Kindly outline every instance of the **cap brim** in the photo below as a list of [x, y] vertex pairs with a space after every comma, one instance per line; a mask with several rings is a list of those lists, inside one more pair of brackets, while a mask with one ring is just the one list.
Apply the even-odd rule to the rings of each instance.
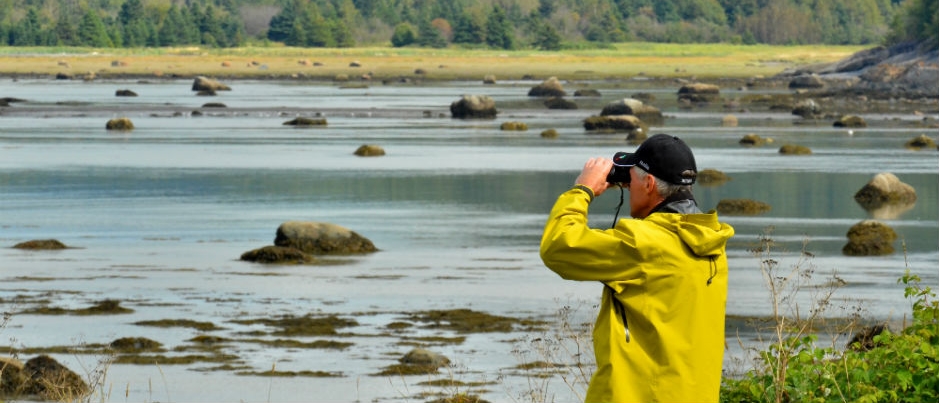
[[639, 160], [636, 153], [618, 152], [614, 154], [613, 160], [613, 164], [617, 166], [626, 167], [630, 167], [635, 165]]

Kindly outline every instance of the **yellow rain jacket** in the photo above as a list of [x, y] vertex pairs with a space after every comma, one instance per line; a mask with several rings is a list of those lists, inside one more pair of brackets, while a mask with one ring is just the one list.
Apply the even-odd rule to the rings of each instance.
[[734, 233], [733, 228], [719, 221], [715, 212], [687, 214], [656, 212], [643, 219], [620, 219], [613, 229], [601, 230], [588, 228], [587, 214], [592, 195], [577, 187], [561, 194], [550, 213], [541, 242], [540, 253], [545, 265], [564, 279], [601, 282], [605, 284], [600, 310], [593, 333], [597, 369], [591, 380], [585, 401], [590, 402], [619, 403], [642, 402], [718, 402], [725, 340], [724, 334], [728, 271], [725, 250], [726, 242]]

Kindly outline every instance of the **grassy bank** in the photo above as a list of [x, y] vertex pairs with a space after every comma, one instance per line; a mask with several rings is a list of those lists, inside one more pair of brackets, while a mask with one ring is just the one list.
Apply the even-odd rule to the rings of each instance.
[[[794, 66], [837, 61], [865, 48], [857, 46], [777, 46], [759, 45], [622, 43], [610, 49], [575, 50], [559, 52], [397, 48], [312, 49], [281, 47], [254, 47], [226, 49], [176, 48], [110, 49], [72, 48], [0, 48], [0, 75], [17, 76], [54, 75], [60, 73], [84, 76], [90, 72], [103, 77], [126, 76], [184, 76], [203, 75], [233, 78], [276, 78], [299, 77], [332, 78], [343, 73], [353, 79], [369, 73], [376, 79], [416, 75], [419, 68], [425, 80], [480, 80], [489, 73], [500, 79], [517, 79], [527, 75], [539, 78], [555, 76], [565, 80], [584, 79], [620, 79], [643, 75], [653, 77], [742, 78], [773, 75]], [[356, 61], [361, 67], [350, 67]]]

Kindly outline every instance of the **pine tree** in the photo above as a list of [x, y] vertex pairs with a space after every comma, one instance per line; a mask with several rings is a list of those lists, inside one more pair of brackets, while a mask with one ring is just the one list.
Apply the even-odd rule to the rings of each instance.
[[108, 35], [107, 30], [96, 10], [89, 9], [84, 14], [78, 27], [78, 37], [80, 45], [95, 47], [112, 47], [113, 43]]
[[499, 6], [494, 6], [488, 16], [486, 26], [486, 43], [491, 47], [505, 49], [514, 49], [514, 39], [511, 26], [503, 9]]

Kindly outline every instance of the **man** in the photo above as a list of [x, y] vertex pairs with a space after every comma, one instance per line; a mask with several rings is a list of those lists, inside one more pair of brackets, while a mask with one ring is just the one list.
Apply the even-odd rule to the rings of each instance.
[[[613, 159], [594, 158], [587, 161], [573, 188], [560, 195], [548, 217], [539, 252], [545, 265], [565, 279], [605, 283], [599, 314], [593, 332], [597, 368], [588, 387], [586, 401], [611, 403], [648, 402], [718, 402], [724, 346], [724, 322], [727, 287], [726, 241], [734, 234], [733, 228], [719, 221], [715, 212], [701, 213], [690, 190], [698, 172], [690, 147], [679, 138], [659, 133], [644, 141], [634, 153], [617, 153]], [[612, 186], [628, 188], [631, 216], [636, 219], [620, 219], [610, 230], [590, 229], [587, 222], [589, 204]]]

